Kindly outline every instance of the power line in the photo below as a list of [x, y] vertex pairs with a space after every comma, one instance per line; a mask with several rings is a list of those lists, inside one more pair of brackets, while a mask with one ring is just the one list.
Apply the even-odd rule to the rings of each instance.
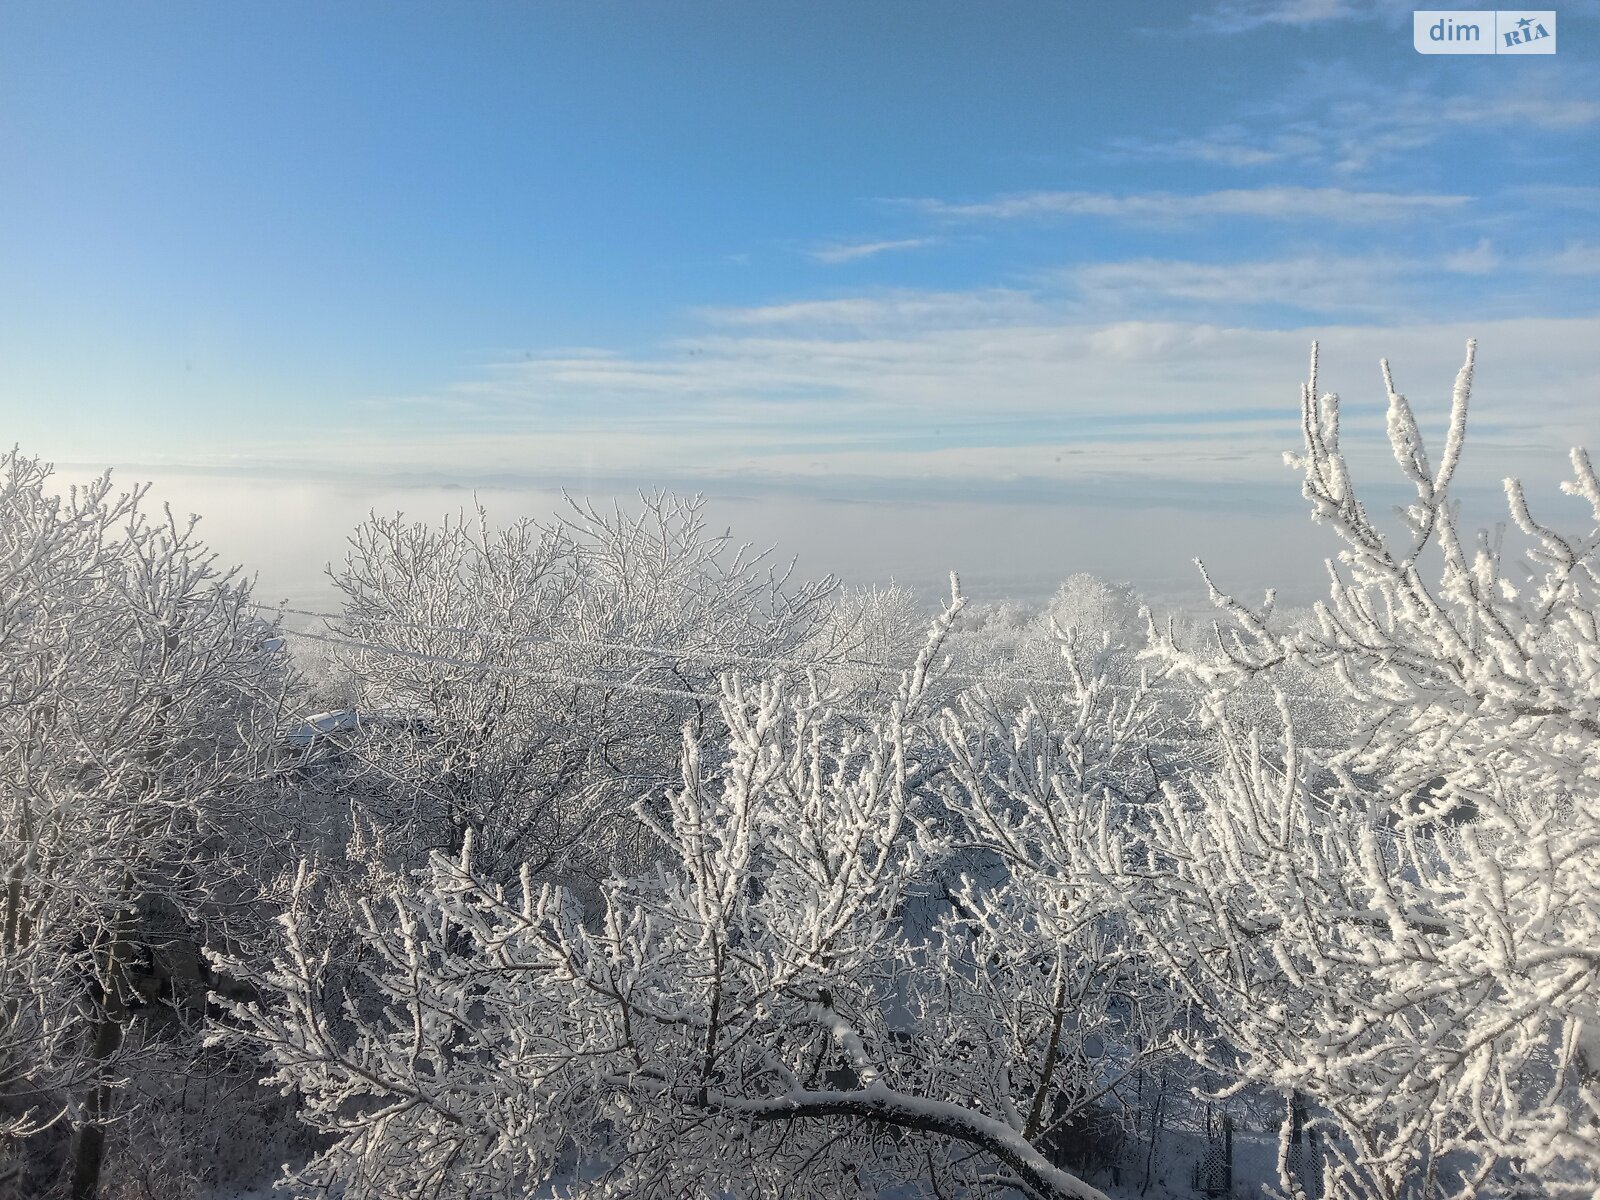
[[[416, 630], [458, 634], [495, 639], [517, 645], [548, 645], [584, 648], [614, 649], [676, 659], [711, 662], [737, 662], [755, 665], [773, 665], [796, 670], [806, 670], [821, 666], [832, 667], [842, 665], [884, 670], [899, 669], [892, 664], [855, 659], [840, 659], [834, 662], [815, 662], [745, 654], [723, 650], [672, 648], [645, 644], [592, 639], [516, 637], [503, 632], [477, 627], [438, 625], [406, 620], [398, 617], [384, 617], [385, 623]], [[350, 621], [347, 615], [281, 606], [258, 605], [258, 609], [318, 618], [330, 621]]]
[[376, 644], [348, 638], [336, 638], [307, 631], [289, 631], [289, 636], [305, 638], [331, 645], [359, 649], [374, 653], [510, 676], [563, 684], [568, 686], [617, 689], [672, 698], [684, 698], [702, 702], [713, 698], [707, 695], [678, 689], [664, 688], [618, 680], [591, 679], [555, 672], [535, 671], [481, 661], [473, 661]]
[[[620, 650], [677, 660], [715, 663], [728, 662], [760, 666], [773, 666], [792, 671], [850, 668], [865, 670], [903, 672], [906, 666], [884, 662], [854, 659], [814, 662], [733, 652], [686, 649], [593, 639], [526, 638], [481, 628], [429, 624], [395, 618], [384, 618], [389, 623], [403, 628], [497, 639], [512, 645]], [[1076, 680], [1024, 674], [1000, 676], [957, 671], [940, 671], [940, 677], [972, 683], [1005, 685], [1028, 684], [1070, 688], [1079, 686]], [[342, 622], [349, 618], [339, 614], [281, 606], [258, 605], [257, 609]], [[1102, 683], [1100, 687], [1110, 690], [1137, 691], [1132, 685]], [[340, 643], [324, 636], [301, 631], [300, 635], [335, 645]], [[457, 663], [484, 669], [499, 670], [490, 664]], [[351, 639], [347, 643], [365, 648], [366, 644]], [[401, 651], [416, 658], [420, 652]]]
[[[527, 669], [480, 661], [476, 662], [443, 655], [435, 655], [351, 639], [341, 639], [304, 631], [289, 631], [289, 636], [306, 638], [332, 645], [360, 649], [379, 654], [520, 678], [574, 687], [607, 690], [619, 690], [668, 698], [685, 699], [699, 703], [721, 704], [720, 694], [701, 693], [637, 683], [630, 681], [587, 678], [559, 672]], [[888, 714], [833, 708], [835, 714], [870, 721], [883, 720]]]
[[[721, 696], [618, 680], [594, 679], [559, 672], [535, 670], [481, 661], [476, 662], [445, 655], [437, 655], [353, 639], [331, 637], [306, 631], [288, 631], [289, 636], [305, 638], [331, 645], [363, 650], [377, 654], [425, 662], [573, 687], [624, 691], [668, 698], [689, 700], [698, 704], [709, 703], [720, 704]], [[833, 707], [833, 714], [871, 722], [883, 720], [888, 714]], [[1149, 740], [1154, 745], [1210, 744], [1212, 738], [1164, 737]]]

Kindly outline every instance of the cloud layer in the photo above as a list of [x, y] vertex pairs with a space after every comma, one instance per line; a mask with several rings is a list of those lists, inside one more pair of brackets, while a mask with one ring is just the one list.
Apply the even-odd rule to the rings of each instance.
[[924, 198], [902, 202], [932, 216], [970, 220], [993, 220], [1085, 216], [1148, 222], [1175, 222], [1218, 217], [1250, 217], [1274, 220], [1360, 224], [1392, 221], [1421, 213], [1451, 211], [1469, 203], [1465, 195], [1358, 191], [1330, 187], [1270, 186], [1185, 194], [1170, 192], [1104, 193], [1076, 191], [1037, 191], [966, 202]]

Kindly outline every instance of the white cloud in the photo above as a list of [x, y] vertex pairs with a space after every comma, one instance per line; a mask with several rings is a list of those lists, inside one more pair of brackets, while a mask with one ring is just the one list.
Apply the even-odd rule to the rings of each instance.
[[1510, 194], [1536, 206], [1586, 211], [1600, 211], [1600, 187], [1551, 184], [1525, 184], [1510, 189]]
[[891, 291], [870, 295], [736, 308], [702, 309], [702, 315], [718, 325], [749, 326], [807, 326], [815, 329], [917, 327], [957, 324], [978, 325], [1021, 320], [1039, 312], [1032, 293], [1013, 289], [991, 288], [957, 292]]
[[1600, 122], [1600, 102], [1579, 97], [1565, 96], [1503, 95], [1496, 96], [1459, 96], [1437, 103], [1421, 102], [1425, 110], [1422, 117], [1464, 125], [1530, 127], [1546, 130], [1566, 130], [1582, 128]]
[[[1183, 321], [1048, 322], [1039, 315], [1002, 328], [852, 329], [831, 324], [746, 327], [641, 354], [507, 360], [446, 394], [452, 410], [433, 427], [381, 418], [213, 450], [258, 475], [204, 478], [157, 469], [162, 495], [208, 516], [202, 530], [226, 555], [263, 570], [263, 594], [321, 601], [318, 567], [341, 554], [345, 531], [371, 507], [432, 519], [482, 493], [493, 515], [552, 511], [559, 486], [602, 497], [653, 484], [711, 491], [740, 536], [801, 552], [813, 573], [837, 569], [856, 579], [920, 581], [950, 567], [966, 570], [979, 590], [1045, 591], [1072, 569], [1100, 570], [1163, 590], [1192, 587], [1185, 561], [1196, 552], [1218, 561], [1231, 583], [1317, 587], [1314, 563], [1333, 547], [1310, 535], [1280, 454], [1298, 439], [1297, 390], [1312, 337], [1322, 340], [1322, 384], [1346, 395], [1344, 437], [1360, 484], [1393, 481], [1376, 360], [1387, 353], [1425, 428], [1438, 432], [1465, 337], [1480, 337], [1479, 378], [1462, 484], [1489, 485], [1508, 472], [1527, 475], [1541, 512], [1564, 524], [1554, 489], [1568, 444], [1600, 444], [1600, 411], [1572, 400], [1600, 389], [1600, 318], [1261, 330]], [[1217, 283], [1196, 270], [1187, 285], [1204, 294]]]
[[1295, 443], [1297, 386], [1311, 339], [1323, 341], [1324, 383], [1352, 396], [1347, 427], [1352, 446], [1380, 471], [1385, 457], [1375, 361], [1386, 353], [1424, 414], [1441, 412], [1466, 337], [1479, 336], [1481, 370], [1473, 457], [1495, 473], [1558, 471], [1568, 444], [1600, 442], [1600, 411], [1571, 401], [1600, 387], [1600, 317], [1261, 330], [1190, 321], [1028, 322], [989, 328], [957, 327], [891, 331], [824, 324], [730, 331], [633, 357], [513, 360], [451, 392], [471, 399], [477, 415], [453, 411], [435, 432], [336, 431], [307, 443], [297, 457], [332, 468], [358, 461], [388, 470], [442, 469], [475, 480], [499, 472], [582, 486], [595, 479], [751, 488], [822, 487], [837, 495], [879, 495], [888, 487], [927, 497], [954, 488], [1014, 488], [1026, 494], [1113, 485], [1124, 497], [1175, 485], [1216, 487], [1218, 501], [1280, 475], [1277, 453]]
[[1555, 274], [1579, 276], [1600, 275], [1600, 244], [1590, 243], [1571, 243], [1561, 250], [1540, 260], [1540, 266], [1545, 270]]
[[1247, 104], [1242, 112], [1204, 132], [1122, 139], [1112, 147], [1118, 155], [1157, 160], [1196, 161], [1241, 168], [1293, 162], [1354, 176], [1462, 133], [1562, 135], [1600, 125], [1600, 100], [1589, 80], [1559, 73], [1540, 79], [1506, 72], [1484, 81], [1472, 93], [1444, 94], [1419, 82], [1397, 87], [1391, 79], [1373, 79], [1341, 62], [1306, 65], [1293, 84], [1269, 100]]
[[1230, 125], [1196, 136], [1162, 140], [1143, 138], [1123, 138], [1114, 143], [1116, 154], [1136, 158], [1202, 162], [1237, 168], [1259, 167], [1282, 161], [1293, 153], [1311, 153], [1315, 146], [1287, 144], [1284, 138], [1257, 138], [1238, 125]]
[[1180, 144], [1176, 156], [1236, 167], [1260, 166], [1279, 161], [1283, 156], [1283, 151], [1269, 150], [1220, 139], [1189, 139]]
[[1396, 259], [1306, 256], [1288, 259], [1233, 263], [1210, 263], [1149, 259], [1093, 264], [1072, 269], [1064, 274], [1086, 300], [1097, 306], [1147, 307], [1152, 300], [1173, 300], [1213, 305], [1264, 305], [1305, 310], [1375, 313], [1392, 311], [1395, 305], [1394, 284], [1407, 265]]
[[807, 256], [827, 264], [836, 264], [850, 262], [875, 256], [887, 252], [916, 249], [935, 244], [939, 239], [928, 237], [863, 242], [839, 242], [827, 243], [806, 251]]
[[1193, 27], [1216, 33], [1237, 33], [1267, 26], [1284, 26], [1304, 28], [1341, 20], [1378, 18], [1399, 11], [1399, 5], [1384, 0], [1251, 0], [1229, 0], [1194, 15]]
[[1495, 251], [1488, 239], [1482, 239], [1475, 247], [1450, 254], [1445, 257], [1442, 265], [1449, 271], [1465, 274], [1488, 274], [1500, 269], [1504, 264], [1504, 259]]
[[1091, 216], [1147, 222], [1168, 222], [1214, 217], [1239, 216], [1278, 220], [1328, 221], [1352, 224], [1374, 223], [1459, 209], [1470, 201], [1465, 195], [1390, 192], [1290, 186], [1245, 189], [1230, 189], [1194, 194], [1163, 192], [1117, 194], [1075, 191], [1043, 191], [999, 196], [983, 201], [961, 203], [938, 199], [904, 201], [933, 216], [966, 219], [1010, 219], [1061, 216]]
[[1159, 302], [1187, 302], [1236, 311], [1241, 307], [1264, 306], [1330, 313], [1368, 313], [1389, 316], [1414, 305], [1423, 296], [1422, 287], [1443, 272], [1459, 274], [1488, 274], [1513, 264], [1522, 269], [1537, 269], [1533, 264], [1507, 263], [1485, 238], [1472, 248], [1431, 259], [1393, 255], [1346, 256], [1313, 254], [1277, 259], [1213, 262], [1150, 258], [1086, 264], [1061, 270], [1054, 277], [1073, 288], [1095, 311], [1130, 307], [1149, 314]]

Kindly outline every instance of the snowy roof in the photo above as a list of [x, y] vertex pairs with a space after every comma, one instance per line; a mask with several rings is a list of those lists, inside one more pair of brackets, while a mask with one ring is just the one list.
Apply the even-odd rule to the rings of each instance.
[[354, 730], [360, 728], [361, 718], [355, 709], [339, 709], [311, 716], [299, 727], [289, 732], [285, 739], [290, 746], [300, 748], [310, 745], [316, 738], [338, 732]]
[[393, 712], [360, 712], [354, 709], [338, 709], [307, 717], [304, 723], [284, 734], [284, 741], [293, 748], [305, 748], [318, 739], [339, 733], [357, 731], [366, 728], [399, 728], [422, 732], [428, 731], [429, 724], [419, 717]]

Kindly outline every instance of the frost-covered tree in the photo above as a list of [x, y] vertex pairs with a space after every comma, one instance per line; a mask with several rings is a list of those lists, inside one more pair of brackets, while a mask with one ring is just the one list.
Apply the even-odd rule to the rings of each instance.
[[1023, 1135], [1059, 1155], [1114, 1163], [1120, 1135], [1139, 1119], [1132, 1097], [1141, 1072], [1169, 1058], [1185, 1016], [1180, 999], [1123, 916], [1123, 893], [1096, 880], [1098, 854], [1143, 828], [1148, 803], [1160, 797], [1159, 751], [1151, 751], [1174, 726], [1168, 707], [1157, 699], [1164, 672], [1151, 667], [1129, 681], [1116, 660], [1062, 632], [1058, 673], [1065, 677], [1047, 712], [1030, 701], [1017, 710], [1001, 709], [982, 688], [967, 692], [941, 716], [941, 741], [949, 759], [944, 794], [964, 872], [946, 891], [951, 906], [938, 919], [927, 978], [917, 994], [923, 1027], [944, 1028], [948, 1040], [987, 1047], [992, 1077], [986, 1103], [999, 1112], [1018, 1104]]
[[[1214, 1018], [1214, 1038], [1195, 1049], [1246, 1083], [1309, 1096], [1329, 1132], [1325, 1196], [1477, 1196], [1536, 1180], [1551, 1193], [1591, 1194], [1600, 1182], [1600, 605], [1596, 571], [1600, 530], [1562, 535], [1534, 520], [1514, 479], [1505, 488], [1521, 547], [1464, 537], [1449, 491], [1464, 444], [1474, 354], [1472, 345], [1457, 380], [1442, 458], [1431, 464], [1412, 413], [1384, 367], [1390, 445], [1416, 497], [1399, 511], [1400, 533], [1384, 532], [1357, 498], [1339, 441], [1339, 399], [1316, 393], [1315, 358], [1303, 398], [1304, 454], [1293, 456], [1315, 519], [1344, 542], [1314, 621], [1289, 628], [1213, 590], [1233, 622], [1215, 656], [1165, 652], [1210, 688], [1209, 711], [1227, 750], [1219, 771], [1168, 791], [1144, 845], [1127, 851], [1111, 873], [1151, 882], [1131, 909], [1144, 935]], [[1296, 664], [1336, 681], [1357, 717], [1344, 749], [1302, 747], [1286, 708], [1277, 730], [1244, 727], [1229, 710], [1229, 694], [1252, 681], [1267, 684]], [[1563, 486], [1600, 520], [1600, 485], [1586, 455], [1573, 451], [1574, 481]]]
[[188, 522], [145, 512], [142, 489], [115, 494], [108, 476], [57, 495], [48, 466], [15, 451], [0, 457], [0, 1135], [34, 1156], [53, 1152], [52, 1127], [71, 1126], [70, 1187], [75, 1198], [97, 1194], [107, 1125], [127, 1111], [124, 1082], [159, 1046], [186, 1002], [192, 1020], [204, 993], [197, 979], [181, 982], [199, 958], [185, 953], [207, 928], [236, 928], [270, 844], [258, 787], [274, 727], [281, 669], [262, 648], [263, 627], [248, 612], [248, 587], [216, 569]]
[[821, 680], [846, 707], [869, 708], [894, 698], [901, 675], [913, 664], [924, 642], [930, 611], [908, 587], [892, 584], [839, 589], [830, 599], [825, 616], [805, 646], [800, 647], [793, 657], [817, 671]]
[[381, 797], [366, 815], [400, 865], [421, 866], [432, 848], [458, 854], [469, 829], [476, 840], [478, 869], [511, 880], [520, 864], [594, 883], [620, 862], [634, 862], [644, 845], [631, 812], [634, 797], [675, 778], [679, 731], [688, 718], [702, 731], [718, 717], [718, 673], [757, 658], [786, 657], [814, 636], [825, 613], [834, 581], [794, 585], [756, 554], [707, 528], [702, 500], [660, 493], [643, 496], [636, 513], [572, 503], [563, 519], [545, 524], [527, 518], [495, 530], [484, 513], [434, 526], [375, 516], [356, 529], [345, 563], [332, 577], [345, 602], [337, 635], [364, 645], [340, 651], [363, 713], [379, 717], [358, 761]]
[[[243, 1035], [269, 1053], [277, 1082], [306, 1096], [305, 1118], [333, 1139], [299, 1179], [359, 1196], [484, 1194], [564, 1180], [603, 1194], [876, 1194], [889, 1184], [921, 1179], [946, 1192], [1014, 1188], [1032, 1197], [1098, 1197], [1068, 1167], [1126, 1088], [1129, 1067], [1168, 1048], [1176, 997], [1129, 942], [1109, 891], [1063, 884], [1086, 838], [1114, 836], [1120, 799], [1143, 768], [1134, 748], [1150, 712], [1137, 696], [1113, 698], [1085, 675], [1076, 729], [1047, 733], [1031, 718], [996, 725], [979, 700], [939, 728], [928, 688], [960, 600], [951, 603], [882, 718], [838, 714], [815, 682], [724, 680], [719, 704], [726, 746], [708, 745], [687, 725], [680, 782], [661, 811], [638, 809], [662, 848], [658, 867], [606, 883], [602, 911], [588, 915], [565, 890], [531, 877], [509, 888], [475, 869], [470, 846], [456, 859], [437, 853], [422, 889], [364, 909], [368, 990], [329, 1003], [338, 965], [304, 933], [320, 903], [308, 872], [284, 921], [287, 949], [261, 981], [269, 1002], [233, 1009]], [[975, 842], [989, 852], [988, 870], [950, 884], [944, 863]]]

